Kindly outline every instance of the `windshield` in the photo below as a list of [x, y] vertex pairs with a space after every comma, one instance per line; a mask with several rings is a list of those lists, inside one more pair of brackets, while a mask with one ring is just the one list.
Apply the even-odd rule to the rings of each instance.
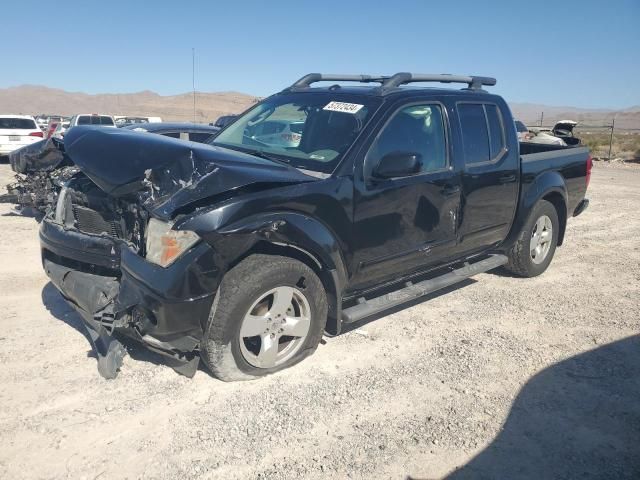
[[350, 95], [343, 95], [336, 93], [292, 93], [276, 95], [265, 100], [238, 119], [211, 141], [213, 145], [234, 149], [288, 163], [295, 167], [327, 173], [331, 173], [362, 130], [381, 101], [374, 97]]

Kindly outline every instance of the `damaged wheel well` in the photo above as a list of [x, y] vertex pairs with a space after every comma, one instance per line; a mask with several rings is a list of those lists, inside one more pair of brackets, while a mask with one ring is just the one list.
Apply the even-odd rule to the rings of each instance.
[[229, 270], [251, 255], [258, 254], [285, 256], [298, 260], [310, 267], [319, 277], [326, 291], [328, 304], [328, 315], [325, 331], [331, 335], [337, 335], [340, 329], [339, 324], [339, 317], [340, 303], [335, 282], [330, 270], [315, 256], [311, 253], [296, 246], [272, 243], [267, 241], [260, 241], [229, 265]]

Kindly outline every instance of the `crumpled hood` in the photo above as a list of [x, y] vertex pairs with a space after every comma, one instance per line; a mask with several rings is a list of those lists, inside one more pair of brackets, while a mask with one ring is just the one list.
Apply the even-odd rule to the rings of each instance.
[[64, 153], [64, 149], [59, 140], [54, 138], [51, 138], [39, 141], [15, 150], [9, 154], [9, 160], [12, 168], [16, 173], [29, 174], [39, 172], [50, 171], [70, 164]]
[[117, 197], [145, 190], [150, 192], [144, 206], [159, 218], [169, 219], [177, 209], [201, 200], [245, 187], [266, 188], [318, 180], [291, 167], [227, 149], [175, 139], [155, 134], [100, 127], [74, 127], [67, 132], [64, 142], [66, 154], [81, 171], [104, 192]]

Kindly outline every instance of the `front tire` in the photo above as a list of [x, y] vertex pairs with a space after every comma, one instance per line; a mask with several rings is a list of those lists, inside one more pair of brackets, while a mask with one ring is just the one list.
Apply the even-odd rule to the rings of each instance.
[[509, 260], [505, 268], [516, 275], [528, 278], [540, 275], [547, 269], [553, 258], [557, 244], [559, 228], [558, 214], [553, 204], [545, 200], [540, 200], [534, 207], [529, 217], [512, 248], [507, 252]]
[[273, 373], [296, 364], [314, 352], [321, 340], [326, 322], [328, 308], [326, 294], [322, 283], [314, 271], [302, 262], [288, 257], [257, 254], [246, 258], [226, 274], [216, 294], [201, 347], [201, 357], [216, 377], [225, 381], [248, 380]]

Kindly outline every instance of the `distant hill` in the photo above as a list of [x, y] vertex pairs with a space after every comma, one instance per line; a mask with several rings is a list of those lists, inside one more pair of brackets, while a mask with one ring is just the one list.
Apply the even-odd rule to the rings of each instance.
[[[115, 115], [126, 115], [159, 116], [168, 121], [193, 121], [193, 93], [188, 93], [170, 96], [162, 96], [150, 91], [126, 94], [97, 94], [93, 95], [77, 92], [72, 92], [40, 86], [24, 85], [0, 90], [0, 114], [58, 114], [68, 116], [78, 113], [99, 113]], [[224, 92], [214, 93], [196, 92], [196, 122], [210, 122], [222, 115], [241, 112], [258, 100], [256, 97], [236, 92]]]
[[524, 103], [510, 103], [514, 117], [522, 121], [528, 125], [538, 125], [541, 117], [541, 113], [544, 112], [543, 125], [552, 125], [559, 120], [570, 119], [578, 122], [582, 127], [610, 125], [615, 115], [615, 129], [640, 129], [640, 106], [635, 106], [620, 110], [594, 109], [588, 109], [564, 106], [553, 106]]
[[[115, 115], [132, 115], [161, 116], [164, 120], [181, 121], [193, 121], [193, 97], [191, 93], [169, 96], [163, 96], [150, 91], [125, 94], [90, 94], [53, 89], [43, 86], [24, 85], [0, 90], [0, 114], [14, 113], [33, 114], [51, 114], [72, 115], [78, 113], [103, 113]], [[544, 112], [544, 125], [552, 125], [557, 121], [563, 119], [572, 119], [586, 126], [596, 126], [609, 125], [615, 114], [617, 129], [640, 129], [640, 105], [621, 110], [587, 109], [565, 106], [553, 106], [525, 103], [510, 103], [514, 116], [528, 125], [539, 125], [541, 112]], [[241, 112], [258, 100], [258, 97], [236, 92], [196, 92], [196, 122], [210, 122], [222, 115]]]

